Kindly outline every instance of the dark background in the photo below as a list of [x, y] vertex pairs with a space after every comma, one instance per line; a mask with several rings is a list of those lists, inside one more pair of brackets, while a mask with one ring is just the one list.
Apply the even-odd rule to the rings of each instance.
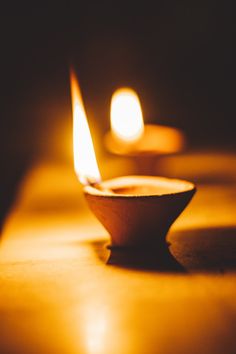
[[111, 94], [115, 88], [122, 85], [134, 87], [140, 95], [146, 122], [155, 122], [172, 125], [184, 129], [187, 134], [190, 146], [229, 149], [235, 148], [235, 117], [232, 52], [233, 48], [233, 15], [232, 2], [226, 1], [156, 1], [152, 3], [135, 1], [107, 1], [83, 1], [59, 3], [44, 6], [35, 4], [11, 3], [1, 8], [1, 77], [0, 108], [1, 188], [1, 200], [10, 188], [14, 190], [15, 182], [27, 164], [40, 154], [52, 156], [59, 158], [66, 140], [71, 139], [71, 120], [68, 69], [69, 63], [73, 62], [78, 73], [91, 126], [102, 134], [109, 128], [109, 107]]

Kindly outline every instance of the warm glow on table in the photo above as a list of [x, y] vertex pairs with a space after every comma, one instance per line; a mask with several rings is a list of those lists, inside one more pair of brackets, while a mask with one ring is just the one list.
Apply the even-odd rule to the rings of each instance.
[[[173, 245], [172, 249], [175, 256], [187, 269], [191, 274], [130, 269], [113, 265], [104, 265], [112, 254], [103, 246], [110, 238], [88, 210], [82, 196], [82, 190], [70, 166], [41, 163], [31, 170], [25, 179], [14, 207], [10, 213], [3, 229], [0, 247], [0, 310], [1, 314], [0, 351], [26, 354], [39, 353], [52, 354], [99, 353], [104, 354], [161, 353], [165, 354], [180, 353], [206, 353], [223, 354], [227, 348], [235, 347], [235, 337], [236, 323], [235, 316], [236, 302], [235, 298], [236, 284], [235, 267], [229, 268], [229, 257], [235, 257], [235, 180], [224, 184], [214, 183], [198, 184], [198, 192], [189, 207], [178, 220], [171, 231], [169, 237]], [[220, 167], [220, 156], [214, 158]], [[184, 155], [181, 164], [184, 166]], [[222, 263], [216, 261], [222, 258]]]

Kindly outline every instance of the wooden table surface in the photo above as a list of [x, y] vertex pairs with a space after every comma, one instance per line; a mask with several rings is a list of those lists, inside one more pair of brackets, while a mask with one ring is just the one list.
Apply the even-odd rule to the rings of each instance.
[[[130, 253], [111, 251], [105, 247], [110, 238], [88, 210], [82, 196], [82, 192], [70, 166], [42, 163], [34, 167], [26, 176], [20, 189], [17, 200], [4, 224], [0, 244], [0, 353], [45, 354], [95, 353], [110, 354], [142, 353], [173, 354], [236, 353], [236, 222], [235, 213], [236, 207], [235, 194], [236, 178], [234, 166], [235, 156], [215, 156], [211, 162], [197, 155], [192, 157], [186, 156], [169, 164], [174, 168], [183, 167], [182, 171], [173, 171], [187, 177], [194, 173], [198, 179], [198, 191], [192, 202], [173, 226], [168, 237], [171, 243], [170, 254], [163, 255], [153, 252]], [[227, 169], [226, 178], [221, 175]], [[192, 160], [192, 170], [188, 162]]]

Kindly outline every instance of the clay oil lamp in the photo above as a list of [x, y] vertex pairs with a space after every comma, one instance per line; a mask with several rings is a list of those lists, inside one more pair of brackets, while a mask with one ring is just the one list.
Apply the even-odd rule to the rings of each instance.
[[195, 193], [195, 186], [190, 182], [162, 177], [144, 176], [127, 176], [111, 179], [106, 181], [102, 181], [99, 171], [83, 103], [77, 79], [73, 73], [71, 73], [71, 84], [73, 119], [73, 131], [74, 163], [75, 171], [80, 181], [84, 186], [84, 194], [89, 206], [91, 210], [109, 233], [111, 237], [112, 246], [127, 247], [140, 247], [165, 246], [165, 237], [169, 229], [172, 224], [188, 204]]
[[158, 159], [163, 156], [180, 152], [184, 148], [185, 142], [185, 138], [183, 132], [176, 128], [162, 125], [146, 124], [144, 125], [141, 103], [137, 94], [133, 89], [127, 88], [119, 88], [113, 95], [111, 100], [110, 119], [111, 130], [105, 135], [105, 144], [108, 151], [116, 155], [122, 156], [131, 157], [135, 160], [138, 173], [142, 173], [155, 174], [155, 166]]

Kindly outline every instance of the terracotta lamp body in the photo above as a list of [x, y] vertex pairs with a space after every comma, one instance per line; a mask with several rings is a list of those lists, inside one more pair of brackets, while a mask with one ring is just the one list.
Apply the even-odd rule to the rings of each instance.
[[117, 178], [102, 182], [99, 186], [85, 186], [84, 191], [89, 207], [111, 236], [112, 245], [123, 247], [149, 247], [156, 246], [160, 247], [166, 245], [165, 237], [171, 225], [185, 208], [193, 196], [196, 190], [195, 186], [191, 183], [186, 181], [160, 177], [142, 176], [127, 176]]

